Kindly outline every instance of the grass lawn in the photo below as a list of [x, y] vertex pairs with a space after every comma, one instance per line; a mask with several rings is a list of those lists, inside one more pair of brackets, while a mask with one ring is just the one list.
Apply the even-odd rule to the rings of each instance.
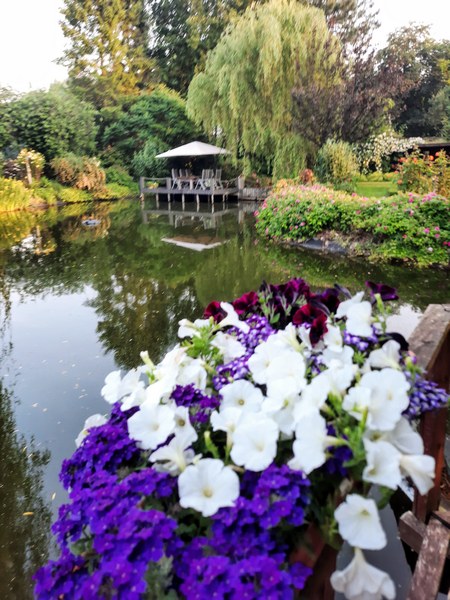
[[398, 190], [396, 183], [388, 182], [384, 181], [380, 182], [372, 182], [358, 182], [356, 185], [356, 190], [357, 194], [362, 196], [369, 197], [381, 197], [396, 193]]

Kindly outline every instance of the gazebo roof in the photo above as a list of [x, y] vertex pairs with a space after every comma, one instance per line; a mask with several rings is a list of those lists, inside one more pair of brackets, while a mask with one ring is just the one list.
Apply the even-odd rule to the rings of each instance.
[[168, 158], [186, 156], [200, 156], [217, 155], [230, 154], [227, 150], [216, 146], [199, 141], [194, 141], [189, 143], [157, 155], [156, 158]]

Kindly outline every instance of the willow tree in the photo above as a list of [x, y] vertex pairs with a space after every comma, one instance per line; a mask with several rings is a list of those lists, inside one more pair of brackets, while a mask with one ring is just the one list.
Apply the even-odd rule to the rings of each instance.
[[188, 114], [209, 133], [220, 131], [229, 149], [234, 150], [236, 156], [244, 154], [252, 168], [252, 159], [265, 157], [275, 176], [294, 176], [304, 165], [308, 149], [307, 142], [294, 131], [292, 91], [298, 69], [308, 65], [312, 78], [323, 78], [322, 60], [330, 60], [330, 43], [338, 50], [338, 42], [331, 38], [323, 12], [292, 0], [271, 0], [265, 4], [252, 6], [222, 35], [216, 48], [209, 53], [204, 71], [195, 76], [189, 88], [187, 106]]

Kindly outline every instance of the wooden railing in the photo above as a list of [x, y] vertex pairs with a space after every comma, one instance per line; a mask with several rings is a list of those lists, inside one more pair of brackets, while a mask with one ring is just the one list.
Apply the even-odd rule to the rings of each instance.
[[[412, 510], [401, 516], [399, 524], [399, 533], [402, 541], [419, 554], [407, 600], [431, 600], [437, 597], [446, 560], [450, 553], [450, 514], [446, 500], [441, 498], [441, 483], [445, 466], [444, 453], [446, 436], [447, 408], [423, 414], [420, 423], [420, 430], [424, 443], [425, 453], [434, 457], [436, 462], [436, 472], [434, 486], [426, 496], [420, 496], [416, 489]], [[418, 326], [410, 338], [410, 349], [416, 356], [420, 365], [426, 369], [428, 379], [434, 381], [449, 392], [450, 384], [450, 305], [429, 305]]]

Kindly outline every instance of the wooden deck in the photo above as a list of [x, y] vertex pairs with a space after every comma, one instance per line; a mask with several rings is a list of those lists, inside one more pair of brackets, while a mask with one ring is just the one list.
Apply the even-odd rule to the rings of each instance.
[[[199, 204], [201, 200], [205, 199], [213, 204], [215, 200], [223, 201], [229, 198], [238, 196], [238, 188], [234, 186], [230, 187], [226, 186], [212, 189], [193, 189], [189, 187], [185, 187], [180, 189], [172, 186], [172, 180], [169, 178], [163, 179], [151, 179], [141, 177], [139, 181], [139, 191], [141, 199], [146, 195], [151, 195], [155, 196], [158, 202], [161, 197], [166, 198], [170, 202], [173, 200], [180, 200], [185, 203], [186, 200], [194, 200]], [[149, 186], [147, 182], [158, 182], [158, 187]]]

